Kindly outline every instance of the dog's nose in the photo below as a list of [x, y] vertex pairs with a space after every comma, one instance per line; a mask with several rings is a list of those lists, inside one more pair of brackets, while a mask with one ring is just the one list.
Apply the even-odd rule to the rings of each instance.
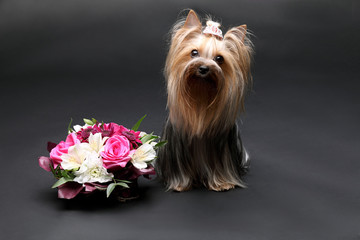
[[199, 67], [198, 70], [201, 75], [206, 75], [209, 71], [209, 67], [203, 65]]

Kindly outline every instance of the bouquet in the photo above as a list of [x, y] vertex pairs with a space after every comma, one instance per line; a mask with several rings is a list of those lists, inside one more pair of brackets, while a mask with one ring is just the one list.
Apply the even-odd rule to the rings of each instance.
[[165, 144], [165, 142], [158, 142], [159, 137], [155, 135], [137, 131], [145, 115], [130, 129], [112, 122], [108, 123], [99, 122], [95, 119], [84, 119], [85, 126], [76, 125], [71, 127], [72, 121], [69, 123], [67, 139], [57, 144], [48, 141], [49, 158], [44, 156], [39, 157], [39, 163], [40, 167], [47, 171], [52, 172], [57, 181], [51, 188], [58, 188], [58, 198], [72, 199], [79, 194], [89, 194], [95, 191], [105, 191], [108, 198], [115, 188], [119, 190], [117, 196], [122, 200], [134, 197], [131, 190], [136, 191], [137, 183], [138, 176], [143, 176], [149, 178], [149, 175], [155, 174], [153, 163], [156, 158], [156, 149]]

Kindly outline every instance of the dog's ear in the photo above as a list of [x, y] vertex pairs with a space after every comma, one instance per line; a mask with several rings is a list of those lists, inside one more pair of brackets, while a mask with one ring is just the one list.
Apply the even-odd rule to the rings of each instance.
[[201, 26], [202, 26], [200, 21], [195, 12], [196, 11], [190, 10], [188, 14], [185, 22], [183, 27], [188, 28], [196, 27], [201, 28]]
[[243, 43], [247, 32], [247, 25], [244, 24], [237, 27], [232, 28], [225, 34], [224, 39], [233, 39], [234, 37], [239, 40]]

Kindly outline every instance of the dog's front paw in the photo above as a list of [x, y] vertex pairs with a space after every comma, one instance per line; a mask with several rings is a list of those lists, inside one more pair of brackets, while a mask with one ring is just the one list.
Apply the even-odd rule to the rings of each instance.
[[220, 184], [210, 184], [208, 187], [209, 190], [218, 191], [225, 191], [235, 188], [236, 185], [229, 183], [222, 183]]
[[167, 190], [169, 191], [173, 190], [174, 191], [181, 192], [190, 190], [192, 187], [192, 185], [190, 179], [184, 176], [181, 178], [174, 178], [168, 181], [167, 182]]
[[179, 186], [175, 186], [171, 188], [172, 190], [178, 192], [182, 192], [187, 191], [191, 189], [191, 186], [187, 185], [189, 186], [177, 185]]

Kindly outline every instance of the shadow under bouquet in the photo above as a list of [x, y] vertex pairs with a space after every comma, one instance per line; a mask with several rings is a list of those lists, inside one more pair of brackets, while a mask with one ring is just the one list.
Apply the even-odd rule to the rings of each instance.
[[137, 180], [139, 176], [143, 176], [147, 178], [155, 173], [153, 162], [156, 158], [156, 149], [165, 144], [165, 142], [158, 142], [159, 136], [138, 131], [139, 127], [146, 114], [130, 129], [112, 122], [108, 123], [99, 122], [95, 119], [84, 119], [85, 126], [76, 125], [71, 128], [72, 120], [69, 125], [66, 140], [59, 143], [48, 142], [49, 157], [43, 156], [39, 157], [39, 164], [41, 168], [52, 173], [58, 181], [51, 188], [58, 188], [58, 198], [70, 199], [80, 194], [89, 194], [100, 191], [106, 191], [107, 197], [114, 195], [121, 201], [135, 198], [138, 196], [137, 189]]

